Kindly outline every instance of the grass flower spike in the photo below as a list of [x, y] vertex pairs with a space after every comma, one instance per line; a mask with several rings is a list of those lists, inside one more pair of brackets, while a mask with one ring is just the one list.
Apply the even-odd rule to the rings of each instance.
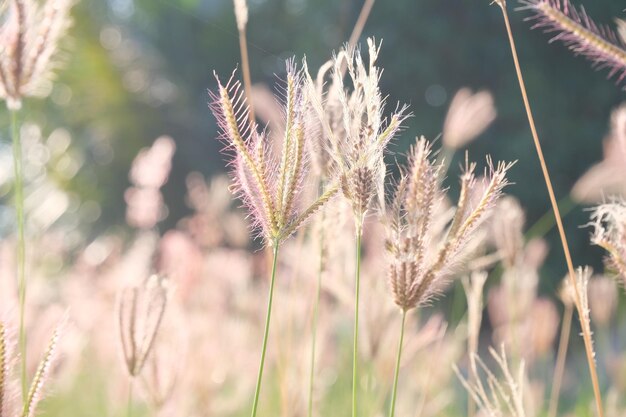
[[131, 287], [124, 289], [120, 296], [119, 307], [119, 323], [120, 339], [125, 363], [130, 377], [135, 377], [139, 375], [151, 351], [158, 332], [164, 314], [167, 301], [167, 290], [164, 279], [154, 274], [139, 287]]
[[582, 55], [591, 61], [596, 69], [608, 68], [610, 77], [616, 76], [618, 84], [626, 78], [626, 40], [621, 36], [606, 26], [596, 24], [587, 14], [583, 7], [577, 9], [567, 0], [523, 0], [521, 10], [530, 10], [534, 14], [527, 19], [534, 22], [533, 28], [542, 28], [545, 32], [556, 34], [551, 38], [550, 42], [558, 41], [562, 42], [577, 55]]
[[[507, 184], [506, 173], [512, 164], [499, 163], [495, 168], [489, 159], [489, 174], [485, 176], [483, 186], [478, 186], [474, 173], [475, 164], [467, 164], [466, 172], [461, 177], [461, 192], [455, 216], [445, 237], [437, 236], [432, 230], [436, 212], [441, 206], [444, 191], [439, 188], [440, 171], [444, 165], [431, 161], [431, 145], [422, 137], [412, 149], [409, 158], [409, 168], [399, 181], [395, 195], [388, 211], [386, 248], [390, 255], [389, 270], [389, 280], [395, 303], [402, 309], [402, 324], [392, 399], [390, 417], [394, 415], [398, 375], [406, 312], [430, 300], [442, 287], [442, 283], [453, 274], [463, 258], [465, 248], [497, 202]], [[479, 190], [480, 195], [475, 195], [475, 190]]]
[[258, 132], [256, 123], [249, 121], [247, 103], [240, 82], [231, 78], [226, 85], [219, 84], [217, 93], [211, 93], [213, 112], [219, 123], [222, 133], [221, 137], [234, 152], [233, 164], [237, 190], [250, 211], [256, 227], [261, 230], [266, 243], [276, 245], [281, 243], [292, 234], [338, 191], [337, 187], [331, 187], [304, 210], [299, 210], [302, 181], [308, 164], [305, 143], [308, 138], [305, 125], [307, 115], [302, 72], [297, 69], [291, 60], [287, 66], [287, 74], [285, 84], [282, 89], [285, 107], [286, 127], [280, 160], [276, 159], [271, 153], [265, 132]]
[[[390, 209], [387, 241], [386, 246], [391, 258], [389, 273], [390, 284], [396, 304], [403, 310], [409, 310], [431, 299], [441, 287], [441, 282], [451, 276], [459, 265], [465, 248], [495, 205], [502, 193], [503, 188], [509, 184], [505, 174], [512, 165], [500, 162], [495, 167], [489, 159], [489, 171], [483, 179], [483, 186], [478, 186], [474, 172], [476, 164], [467, 164], [466, 171], [461, 177], [461, 191], [455, 215], [441, 246], [433, 252], [433, 246], [437, 247], [437, 236], [432, 236], [430, 228], [438, 201], [444, 193], [437, 188], [438, 168], [430, 160], [431, 147], [423, 137], [418, 141], [411, 154], [409, 170], [400, 182]], [[475, 194], [479, 189], [480, 195]]]
[[442, 140], [444, 147], [451, 149], [456, 150], [466, 145], [486, 130], [495, 119], [497, 114], [494, 104], [494, 100], [492, 94], [488, 91], [484, 90], [474, 93], [468, 88], [461, 88], [454, 96], [452, 100], [444, 122]]
[[[399, 130], [403, 121], [407, 116], [405, 107], [398, 107], [388, 120], [383, 117], [385, 102], [379, 88], [380, 70], [376, 65], [379, 49], [374, 39], [368, 38], [369, 63], [366, 65], [359, 50], [348, 46], [334, 57], [332, 65], [331, 87], [327, 95], [327, 108], [330, 112], [324, 111], [319, 103], [314, 99], [312, 103], [319, 116], [323, 131], [327, 138], [332, 160], [331, 165], [339, 178], [342, 192], [352, 207], [355, 225], [355, 251], [356, 255], [353, 354], [352, 397], [352, 417], [357, 416], [358, 356], [359, 306], [361, 254], [361, 242], [365, 217], [376, 201], [381, 208], [384, 206], [384, 179], [386, 172], [384, 153], [387, 145]], [[351, 89], [347, 89], [344, 82], [346, 68]], [[321, 78], [326, 70], [324, 66], [320, 72]], [[323, 83], [318, 81], [318, 93]]]
[[485, 375], [484, 381], [477, 377], [474, 382], [468, 381], [462, 377], [458, 369], [454, 368], [462, 383], [481, 411], [481, 415], [492, 417], [501, 417], [505, 416], [516, 417], [526, 417], [527, 413], [525, 409], [525, 384], [526, 377], [524, 360], [520, 364], [516, 376], [510, 370], [503, 346], [500, 353], [491, 348], [489, 350], [490, 354], [502, 372], [502, 378], [497, 377], [477, 355], [473, 355], [470, 359], [474, 373], [477, 375], [480, 369]]
[[10, 0], [3, 3], [1, 19], [3, 23], [0, 29], [0, 98], [4, 99], [11, 114], [11, 132], [13, 143], [13, 163], [15, 179], [15, 200], [17, 239], [16, 259], [19, 300], [19, 348], [22, 359], [21, 371], [22, 395], [26, 395], [28, 387], [26, 379], [26, 356], [25, 307], [26, 300], [25, 253], [23, 175], [21, 141], [17, 113], [22, 106], [22, 102], [25, 97], [41, 95], [43, 91], [42, 87], [52, 74], [54, 57], [57, 53], [59, 42], [69, 26], [70, 22], [69, 11], [72, 5], [72, 0], [46, 0], [42, 5], [34, 0]]
[[[341, 182], [341, 188], [344, 195], [351, 203], [357, 228], [361, 228], [365, 217], [375, 199], [382, 203], [384, 177], [386, 173], [383, 156], [387, 145], [401, 127], [402, 122], [407, 116], [405, 107], [398, 108], [388, 120], [383, 117], [385, 102], [378, 85], [381, 71], [375, 65], [379, 50], [374, 39], [369, 38], [368, 43], [369, 63], [367, 67], [359, 51], [354, 49], [340, 52], [335, 58], [332, 79], [336, 89], [337, 99], [341, 107], [341, 136], [331, 133], [330, 140], [334, 159]], [[347, 65], [348, 74], [353, 90], [349, 91], [344, 86], [342, 65]]]
[[607, 259], [607, 266], [612, 270], [626, 283], [626, 202], [622, 200], [616, 200], [616, 201], [598, 206], [592, 214], [592, 224], [594, 231], [591, 239], [593, 243], [601, 247], [607, 251], [609, 255]]
[[233, 159], [235, 187], [250, 211], [255, 227], [261, 231], [265, 242], [273, 247], [273, 259], [263, 343], [251, 416], [256, 416], [261, 386], [268, 340], [279, 246], [337, 193], [339, 187], [331, 185], [313, 202], [301, 210], [302, 183], [308, 166], [308, 146], [309, 132], [307, 128], [310, 124], [305, 81], [310, 77], [296, 67], [293, 61], [288, 61], [286, 80], [280, 88], [284, 105], [285, 125], [281, 156], [277, 159], [272, 153], [265, 132], [259, 132], [255, 121], [251, 121], [245, 95], [239, 82], [232, 78], [224, 85], [218, 80], [218, 93], [210, 93], [212, 100], [211, 108], [222, 130], [221, 138], [234, 153]]
[[59, 42], [70, 24], [69, 11], [72, 5], [72, 0], [48, 0], [41, 6], [35, 0], [10, 0], [5, 22], [1, 30], [2, 34], [0, 45], [0, 96], [6, 100], [8, 108], [12, 110], [20, 110], [24, 97], [39, 95], [42, 85], [50, 76], [54, 67], [53, 59], [57, 53]]

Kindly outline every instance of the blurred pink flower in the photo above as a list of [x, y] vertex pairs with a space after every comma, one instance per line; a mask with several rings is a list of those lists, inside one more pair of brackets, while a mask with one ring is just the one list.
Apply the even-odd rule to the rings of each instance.
[[164, 136], [157, 138], [151, 147], [142, 149], [134, 160], [128, 177], [134, 186], [127, 189], [124, 196], [127, 204], [126, 220], [130, 226], [145, 229], [153, 228], [159, 221], [163, 220], [167, 212], [160, 189], [167, 181], [171, 168], [171, 160], [175, 150], [175, 142], [169, 137]]
[[571, 194], [575, 201], [587, 203], [596, 203], [601, 202], [608, 196], [626, 196], [626, 102], [613, 111], [611, 119], [611, 129], [609, 134], [604, 141], [604, 159], [590, 168], [576, 183], [573, 188]]

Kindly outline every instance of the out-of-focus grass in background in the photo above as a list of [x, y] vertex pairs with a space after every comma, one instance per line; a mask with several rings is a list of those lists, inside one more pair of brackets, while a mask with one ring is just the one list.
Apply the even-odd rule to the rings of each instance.
[[[128, 186], [127, 170], [137, 150], [162, 134], [170, 134], [178, 144], [171, 179], [164, 189], [170, 213], [162, 228], [172, 227], [186, 212], [183, 182], [188, 172], [197, 171], [210, 175], [224, 170], [214, 121], [207, 107], [207, 89], [216, 86], [212, 73], [229, 74], [239, 61], [238, 39], [231, 1], [82, 0], [73, 10], [75, 22], [65, 59], [66, 66], [47, 101], [29, 103], [25, 114], [40, 125], [44, 135], [59, 126], [69, 131], [79, 175], [63, 178], [62, 187], [75, 193], [76, 201], [88, 202], [80, 228], [88, 234], [124, 224], [123, 190]], [[385, 66], [381, 88], [389, 93], [388, 102], [409, 102], [414, 116], [393, 150], [402, 154], [418, 133], [434, 139], [440, 132], [448, 102], [459, 87], [486, 88], [494, 93], [499, 118], [481, 139], [469, 146], [470, 155], [492, 154], [495, 159], [521, 160], [510, 175], [516, 184], [509, 192], [522, 199], [530, 225], [550, 210], [526, 124], [498, 9], [473, 1], [438, 0], [400, 1], [376, 3], [363, 34], [384, 40], [380, 62]], [[586, 61], [576, 58], [560, 45], [549, 45], [545, 34], [529, 31], [522, 12], [512, 14], [519, 50], [547, 159], [553, 175], [558, 197], [564, 197], [577, 178], [594, 162], [600, 159], [610, 111], [624, 95], [603, 73], [590, 70]], [[357, 1], [251, 0], [248, 38], [253, 82], [272, 85], [276, 75], [284, 72], [284, 60], [290, 57], [306, 55], [311, 68], [316, 68], [346, 41], [362, 4]], [[588, 232], [579, 228], [587, 216], [579, 207], [565, 219], [576, 259], [581, 263], [599, 265], [600, 250], [588, 247]], [[598, 22], [609, 22], [623, 11], [619, 2], [592, 2], [585, 7]], [[543, 271], [551, 278], [541, 282], [554, 282], [561, 274], [562, 257], [555, 253]], [[452, 163], [451, 176], [456, 173], [461, 154]], [[556, 233], [548, 234], [549, 242], [556, 243]], [[11, 215], [4, 215], [6, 225]]]
[[[27, 101], [24, 109], [29, 187], [42, 190], [29, 203], [58, 209], [58, 217], [42, 212], [39, 226], [73, 231], [58, 237], [71, 254], [101, 234], [131, 235], [126, 225], [124, 191], [129, 187], [128, 170], [137, 152], [163, 134], [173, 137], [177, 148], [169, 181], [163, 188], [169, 216], [158, 226], [162, 235], [190, 212], [186, 199], [185, 179], [193, 171], [208, 177], [225, 172], [214, 120], [207, 106], [207, 89], [215, 89], [214, 71], [226, 77], [239, 62], [239, 45], [231, 0], [83, 0], [73, 8], [74, 23], [63, 59], [65, 66], [45, 101]], [[440, 134], [446, 110], [454, 93], [463, 86], [492, 91], [499, 116], [493, 125], [468, 150], [475, 161], [490, 153], [495, 160], [520, 160], [509, 174], [515, 185], [506, 190], [520, 199], [530, 226], [550, 209], [526, 121], [499, 10], [486, 0], [380, 0], [375, 4], [363, 34], [384, 41], [379, 61], [384, 70], [381, 85], [391, 107], [397, 102], [408, 103], [414, 115], [388, 157], [391, 163], [397, 154], [403, 154], [418, 134], [433, 139]], [[523, 12], [511, 14], [530, 97], [558, 198], [565, 198], [576, 180], [594, 163], [602, 158], [602, 141], [606, 133], [611, 109], [625, 97], [622, 91], [560, 45], [549, 45], [545, 34], [530, 31]], [[247, 32], [253, 83], [275, 84], [275, 75], [283, 75], [285, 59], [306, 55], [310, 69], [316, 69], [346, 42], [361, 6], [361, 1], [327, 0], [250, 0]], [[107, 379], [106, 371], [85, 369], [64, 395], [47, 400], [47, 415], [106, 415], [122, 410], [111, 406], [101, 389]], [[564, 219], [576, 263], [601, 267], [602, 252], [589, 244], [589, 230], [579, 227], [589, 220], [583, 207], [577, 207]], [[566, 271], [555, 230], [546, 235], [552, 252], [541, 271], [540, 291], [552, 294]], [[11, 170], [3, 167], [0, 171], [2, 202], [0, 209], [0, 231], [5, 237], [12, 233]], [[623, 15], [623, 4], [617, 1], [587, 1], [587, 11], [600, 23]], [[349, 352], [343, 352], [347, 369], [335, 371], [346, 392], [333, 392], [326, 403], [328, 416], [334, 417], [331, 398], [337, 397], [341, 407], [348, 390]], [[2, 113], [0, 161], [10, 160], [8, 117]], [[463, 156], [459, 152], [452, 163], [447, 183], [456, 194], [458, 168]], [[61, 277], [65, 265], [49, 264], [48, 270]], [[446, 310], [454, 309], [455, 296], [446, 298]], [[268, 383], [266, 390], [279, 390]]]

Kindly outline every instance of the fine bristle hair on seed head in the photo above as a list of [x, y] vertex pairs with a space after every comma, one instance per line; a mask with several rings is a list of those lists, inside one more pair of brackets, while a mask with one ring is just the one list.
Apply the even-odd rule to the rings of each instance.
[[626, 284], [626, 201], [616, 199], [612, 201], [598, 206], [592, 212], [590, 225], [593, 229], [591, 240], [593, 244], [600, 246], [607, 251], [608, 255], [606, 261], [608, 269], [616, 274]]
[[[475, 402], [481, 412], [490, 417], [527, 417], [525, 395], [526, 373], [524, 360], [520, 361], [516, 375], [510, 369], [504, 346], [502, 346], [499, 352], [490, 347], [489, 352], [500, 371], [502, 377], [498, 378], [478, 355], [471, 355], [470, 360], [470, 371], [475, 377], [466, 379], [457, 367], [453, 366], [454, 371], [464, 387]], [[481, 372], [485, 377], [479, 376]]]
[[466, 170], [461, 177], [462, 188], [455, 216], [447, 231], [441, 236], [434, 234], [433, 226], [437, 215], [436, 210], [440, 206], [445, 193], [440, 187], [440, 173], [442, 165], [432, 160], [431, 156], [432, 148], [430, 143], [422, 136], [411, 149], [408, 158], [408, 166], [397, 183], [394, 196], [387, 209], [385, 225], [387, 232], [386, 248], [389, 256], [388, 279], [395, 303], [405, 311], [427, 302], [441, 290], [444, 282], [457, 271], [465, 258], [469, 242], [480, 237], [479, 227], [489, 215], [502, 193], [503, 188], [508, 184], [506, 173], [512, 164], [499, 163], [495, 166], [488, 160], [489, 169], [485, 174], [479, 194], [472, 198], [476, 182], [473, 172], [475, 165], [468, 162]]
[[600, 69], [608, 68], [608, 78], [615, 77], [618, 84], [622, 84], [626, 77], [626, 41], [620, 31], [619, 35], [608, 26], [596, 24], [588, 15], [582, 6], [578, 9], [571, 4], [569, 0], [522, 0], [519, 9], [533, 12], [526, 20], [533, 22], [532, 28], [542, 29], [547, 33], [553, 34], [550, 42], [561, 41], [576, 55], [581, 55], [590, 60], [595, 68]]
[[9, 337], [9, 331], [5, 323], [0, 320], [0, 416], [4, 417], [9, 415], [9, 404], [10, 398], [9, 399], [8, 387], [10, 382], [11, 354], [11, 343]]
[[[334, 127], [327, 126], [326, 131], [330, 131], [330, 148], [334, 168], [337, 172], [336, 176], [340, 178], [342, 191], [347, 200], [351, 203], [357, 228], [361, 228], [365, 217], [376, 201], [381, 209], [385, 201], [382, 193], [384, 186], [385, 167], [383, 159], [387, 145], [400, 130], [403, 122], [408, 115], [406, 106], [398, 106], [388, 119], [383, 116], [385, 108], [385, 99], [380, 91], [379, 84], [381, 72], [376, 63], [380, 47], [373, 38], [368, 38], [368, 63], [365, 62], [358, 48], [346, 47], [334, 56], [331, 81], [333, 98], [339, 107], [334, 109], [333, 117], [338, 126]], [[347, 83], [343, 78], [347, 67]], [[332, 133], [341, 132], [337, 135]]]
[[61, 320], [54, 330], [50, 339], [47, 347], [34, 375], [26, 398], [23, 399], [23, 408], [22, 417], [34, 417], [36, 413], [38, 405], [44, 395], [45, 387], [58, 355], [58, 348], [59, 342], [67, 323], [67, 313]]
[[225, 150], [231, 159], [230, 164], [234, 166], [233, 173], [234, 190], [248, 208], [254, 230], [259, 230], [266, 244], [272, 245], [282, 243], [313, 215], [318, 209], [332, 198], [338, 190], [338, 186], [331, 184], [311, 205], [302, 207], [303, 183], [309, 163], [310, 146], [306, 144], [313, 132], [309, 118], [310, 112], [306, 83], [309, 78], [304, 69], [298, 69], [294, 59], [287, 60], [285, 80], [277, 85], [278, 98], [283, 107], [284, 133], [280, 155], [275, 156], [272, 148], [267, 142], [265, 132], [259, 132], [256, 123], [249, 120], [245, 94], [240, 83], [234, 79], [234, 72], [229, 81], [224, 86], [216, 75], [218, 86], [217, 92], [209, 92], [211, 99], [210, 107], [217, 120], [220, 131], [220, 138], [226, 145]]

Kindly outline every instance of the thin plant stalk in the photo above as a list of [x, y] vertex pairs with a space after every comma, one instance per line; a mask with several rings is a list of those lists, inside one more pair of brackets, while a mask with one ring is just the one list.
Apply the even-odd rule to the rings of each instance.
[[[348, 50], [353, 49], [356, 45], [363, 31], [365, 25], [372, 9], [374, 4], [375, 0], [365, 0], [358, 17], [354, 27], [349, 38], [348, 45]], [[347, 65], [344, 61], [341, 66], [341, 73], [344, 74], [347, 68]]]
[[249, 62], [248, 49], [247, 44], [246, 29], [248, 17], [248, 13], [247, 6], [244, 0], [241, 5], [235, 0], [235, 12], [237, 20], [239, 45], [241, 58], [242, 72], [244, 84], [244, 90], [248, 107], [248, 114], [251, 124], [254, 124], [255, 120], [255, 116], [252, 97], [252, 87]]
[[390, 408], [389, 417], [394, 417], [395, 413], [395, 407], [397, 395], [398, 380], [400, 368], [403, 343], [405, 330], [406, 317], [407, 311], [402, 309], [402, 315], [400, 332], [400, 336], [396, 362], [394, 375], [394, 379], [392, 393]]
[[549, 403], [549, 408], [548, 417], [556, 417], [561, 388], [565, 367], [565, 363], [568, 347], [573, 314], [573, 307], [571, 304], [567, 304], [565, 311], [560, 337], [555, 369]]
[[316, 293], [313, 307], [312, 328], [312, 340], [310, 366], [308, 408], [308, 417], [312, 417], [313, 403], [314, 377], [315, 371], [316, 344], [320, 298], [322, 278], [324, 267], [324, 254], [325, 248], [324, 229], [323, 225], [325, 218], [325, 209], [322, 207], [321, 217], [320, 244], [318, 272], [316, 287]]
[[26, 287], [25, 270], [25, 235], [24, 230], [25, 226], [24, 209], [23, 176], [23, 165], [22, 158], [21, 139], [19, 131], [17, 111], [11, 111], [11, 120], [13, 151], [13, 157], [15, 193], [15, 203], [17, 227], [17, 273], [19, 308], [19, 347], [21, 359], [21, 381], [23, 398], [27, 398], [28, 390], [26, 359], [27, 350], [26, 341], [25, 316]]
[[356, 229], [356, 243], [355, 247], [356, 253], [355, 288], [355, 301], [354, 324], [353, 356], [352, 394], [352, 417], [357, 417], [357, 407], [358, 371], [357, 367], [358, 361], [358, 341], [359, 319], [359, 307], [360, 285], [361, 253], [362, 226], [358, 225]]
[[365, 0], [350, 37], [348, 44], [351, 48], [355, 47], [362, 32], [374, 4], [375, 0]]
[[133, 389], [133, 379], [131, 378], [130, 377], [129, 382], [128, 396], [127, 405], [127, 417], [131, 417], [132, 415], [132, 409]]
[[[524, 104], [537, 153], [555, 217], [567, 265], [569, 278], [574, 290], [576, 308], [582, 324], [584, 319], [584, 313], [582, 309], [581, 297], [577, 283], [576, 276], [561, 216], [543, 153], [536, 129], [521, 70], [507, 11], [505, 0], [496, 0], [502, 11], [516, 72]], [[596, 367], [593, 350], [592, 341], [588, 326], [583, 323], [582, 328], [582, 332], [590, 374], [592, 382], [598, 417], [603, 417], [604, 415]]]
[[258, 403], [262, 382], [263, 373], [269, 332], [274, 291], [279, 246], [278, 242], [274, 242], [273, 249], [272, 269], [269, 293], [266, 317], [263, 341], [258, 374], [251, 416], [255, 417], [257, 413]]

